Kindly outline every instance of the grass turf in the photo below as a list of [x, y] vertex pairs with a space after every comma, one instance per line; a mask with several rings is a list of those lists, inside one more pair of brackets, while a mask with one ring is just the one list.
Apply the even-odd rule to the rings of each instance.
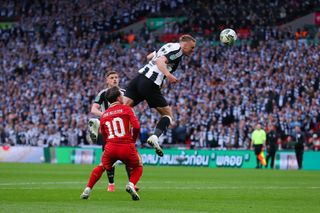
[[0, 212], [26, 212], [30, 213], [41, 212], [170, 212], [243, 212], [247, 213], [252, 212], [256, 213], [267, 212], [273, 213], [298, 212], [320, 212], [320, 171], [293, 171], [242, 169], [217, 169], [186, 167], [159, 167], [145, 166], [143, 175], [138, 185], [141, 187], [140, 195], [141, 201], [132, 201], [130, 196], [124, 191], [127, 180], [124, 166], [116, 166], [116, 193], [110, 193], [106, 191], [107, 179], [105, 174], [96, 185], [89, 200], [80, 200], [79, 197], [86, 184], [94, 165], [66, 165], [34, 164], [0, 163]]

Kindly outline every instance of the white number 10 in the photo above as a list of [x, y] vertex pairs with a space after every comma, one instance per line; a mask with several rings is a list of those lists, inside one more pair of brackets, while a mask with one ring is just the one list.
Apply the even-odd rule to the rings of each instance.
[[[119, 117], [115, 117], [112, 121], [112, 123], [108, 121], [105, 123], [108, 129], [109, 133], [108, 139], [111, 139], [115, 137], [115, 136], [120, 137], [124, 136], [125, 134], [125, 129], [123, 120]], [[118, 128], [119, 126], [120, 128], [120, 129]]]

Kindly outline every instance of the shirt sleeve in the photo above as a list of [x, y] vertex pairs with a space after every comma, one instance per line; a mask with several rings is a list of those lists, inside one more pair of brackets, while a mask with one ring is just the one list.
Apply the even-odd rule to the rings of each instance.
[[158, 52], [158, 54], [160, 53], [162, 55], [166, 57], [169, 63], [173, 62], [173, 61], [182, 56], [182, 51], [179, 43], [170, 43], [163, 46], [162, 46]]
[[96, 103], [100, 105], [103, 103], [102, 96], [103, 93], [99, 93], [96, 97], [95, 96], [94, 103]]

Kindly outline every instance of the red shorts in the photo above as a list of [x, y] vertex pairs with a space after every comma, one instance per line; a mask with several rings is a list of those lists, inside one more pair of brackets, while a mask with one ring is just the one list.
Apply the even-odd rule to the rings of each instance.
[[136, 145], [132, 143], [124, 144], [117, 144], [107, 143], [107, 144], [104, 151], [102, 156], [102, 160], [101, 160], [103, 165], [107, 170], [111, 169], [113, 164], [118, 160], [122, 161], [130, 170], [135, 168], [142, 164], [142, 161], [140, 156], [135, 146]]

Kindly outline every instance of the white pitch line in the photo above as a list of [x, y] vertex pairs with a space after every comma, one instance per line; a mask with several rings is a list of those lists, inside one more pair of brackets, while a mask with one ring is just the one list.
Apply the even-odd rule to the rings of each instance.
[[296, 189], [320, 189], [320, 186], [301, 187], [297, 187], [293, 186], [294, 187], [288, 186], [279, 186], [271, 187], [267, 186], [251, 187], [246, 187], [228, 186], [211, 186], [205, 187], [207, 186], [199, 187], [187, 187], [184, 186], [180, 187], [144, 187], [142, 188], [153, 189], [165, 189], [184, 190], [202, 190], [206, 189], [219, 190], [238, 190], [242, 189], [253, 190], [273, 190]]
[[62, 185], [77, 184], [81, 184], [85, 182], [76, 182], [72, 181], [74, 182], [26, 182], [10, 183], [0, 183], [0, 186], [7, 186], [24, 185], [57, 185], [55, 184]]
[[[148, 184], [146, 184], [141, 188], [148, 189], [157, 189], [164, 190], [162, 189], [169, 190], [171, 189], [176, 190], [241, 190], [239, 189], [256, 190], [258, 189], [263, 190], [273, 190], [300, 189], [320, 189], [320, 186], [259, 186], [255, 187], [249, 186], [250, 187], [244, 186], [164, 186], [158, 187], [152, 186], [148, 186]], [[31, 185], [38, 185], [36, 186], [43, 185], [78, 185], [85, 184], [85, 182], [77, 182], [71, 181], [73, 182], [31, 182], [9, 183], [0, 183], [0, 190], [3, 189], [13, 189], [8, 187], [9, 186], [19, 186], [15, 188], [17, 189], [35, 189], [31, 187], [30, 188]], [[20, 186], [29, 186], [29, 187], [27, 188], [19, 187]], [[1, 187], [2, 186], [7, 186], [7, 188]], [[42, 188], [44, 187], [40, 187], [38, 188]], [[96, 187], [99, 188], [101, 187]]]

